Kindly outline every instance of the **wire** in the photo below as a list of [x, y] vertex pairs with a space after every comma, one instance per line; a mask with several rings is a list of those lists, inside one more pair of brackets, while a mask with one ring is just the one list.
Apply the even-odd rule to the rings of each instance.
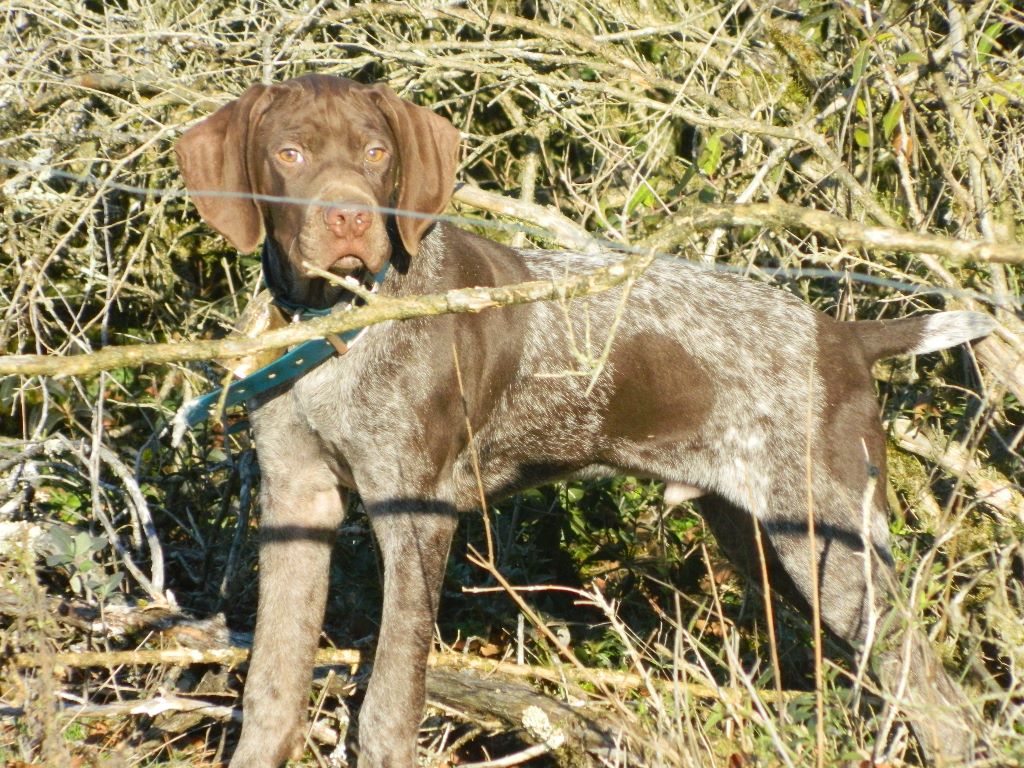
[[[89, 174], [76, 174], [48, 165], [0, 157], [0, 166], [38, 173], [41, 181], [60, 179], [141, 196], [170, 200], [190, 198], [237, 198], [287, 204], [329, 206], [338, 202], [316, 198], [302, 198], [252, 193], [158, 188], [127, 184]], [[812, 278], [849, 280], [916, 296], [939, 296], [947, 298], [971, 299], [999, 307], [1021, 309], [1022, 301], [1016, 297], [998, 296], [972, 290], [951, 288], [932, 284], [919, 284], [852, 271], [798, 267], [774, 267], [755, 265], [754, 271], [776, 280], [795, 280]], [[498, 220], [452, 214], [431, 214], [383, 206], [364, 206], [345, 201], [346, 208], [409, 218], [425, 219], [514, 233], [521, 232], [530, 237], [551, 240], [553, 234], [544, 228]], [[660, 252], [655, 255], [659, 258], [685, 261], [695, 268], [728, 273], [750, 275], [751, 267], [693, 260], [674, 254]], [[627, 254], [648, 253], [649, 249], [626, 245], [591, 234], [593, 243], [606, 251]]]

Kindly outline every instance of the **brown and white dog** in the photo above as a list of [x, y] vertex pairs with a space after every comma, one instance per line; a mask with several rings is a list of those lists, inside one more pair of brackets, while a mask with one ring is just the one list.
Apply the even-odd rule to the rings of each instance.
[[[759, 573], [752, 526], [761, 526], [772, 584], [809, 602], [812, 594], [808, 504], [813, 504], [822, 618], [829, 630], [857, 650], [874, 635], [877, 678], [886, 691], [895, 692], [925, 752], [940, 761], [965, 757], [973, 751], [976, 727], [966, 701], [919, 632], [892, 615], [894, 587], [885, 502], [885, 448], [870, 368], [874, 360], [896, 354], [921, 354], [984, 336], [993, 324], [981, 313], [950, 312], [887, 322], [836, 322], [781, 290], [673, 260], [660, 260], [638, 279], [624, 305], [620, 289], [562, 305], [551, 303], [374, 325], [351, 350], [250, 404], [262, 476], [260, 591], [254, 651], [245, 689], [243, 731], [231, 766], [251, 768], [278, 766], [300, 748], [313, 660], [324, 611], [331, 544], [344, 515], [343, 490], [356, 489], [367, 509], [384, 563], [384, 606], [373, 672], [360, 718], [360, 766], [413, 766], [424, 699], [425, 668], [449, 546], [458, 513], [478, 510], [479, 498], [464, 418], [465, 401], [485, 492], [492, 499], [553, 480], [628, 474], [664, 480], [675, 497], [702, 495], [698, 508], [726, 551], [751, 573]], [[267, 281], [292, 303], [330, 307], [343, 290], [307, 273], [304, 262], [341, 275], [394, 265], [380, 289], [385, 296], [428, 294], [468, 286], [495, 286], [589, 270], [614, 258], [557, 251], [515, 250], [429, 219], [444, 209], [453, 190], [459, 133], [446, 119], [396, 97], [388, 88], [314, 74], [271, 86], [255, 86], [183, 135], [176, 151], [189, 190], [238, 194], [194, 198], [202, 217], [242, 251], [252, 251], [266, 234], [270, 247]], [[592, 388], [589, 376], [562, 375], [578, 366], [575, 345], [594, 338], [600, 346], [614, 329], [610, 356]], [[251, 194], [328, 202], [293, 204], [253, 199]], [[376, 209], [389, 206], [422, 214], [418, 217], [385, 216]], [[455, 355], [461, 367], [464, 401], [456, 382]]]

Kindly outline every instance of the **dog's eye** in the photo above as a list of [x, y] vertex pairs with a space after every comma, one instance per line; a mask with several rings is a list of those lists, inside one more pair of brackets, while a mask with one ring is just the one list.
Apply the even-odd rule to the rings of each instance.
[[366, 150], [366, 158], [369, 163], [378, 163], [384, 160], [387, 155], [387, 150], [382, 147], [372, 147]]
[[277, 158], [284, 163], [289, 164], [297, 164], [303, 162], [304, 159], [302, 154], [298, 149], [292, 148], [285, 148], [277, 151]]

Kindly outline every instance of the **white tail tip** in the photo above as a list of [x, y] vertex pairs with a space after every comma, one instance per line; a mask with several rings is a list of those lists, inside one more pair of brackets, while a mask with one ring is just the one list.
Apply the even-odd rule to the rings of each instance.
[[923, 354], [953, 346], [988, 335], [996, 326], [995, 319], [985, 314], [969, 311], [948, 311], [927, 316], [924, 330], [918, 342], [909, 352], [915, 354]]

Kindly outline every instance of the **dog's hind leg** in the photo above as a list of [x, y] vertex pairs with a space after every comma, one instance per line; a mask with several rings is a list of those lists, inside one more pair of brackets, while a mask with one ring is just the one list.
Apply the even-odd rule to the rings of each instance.
[[[971, 757], [976, 749], [977, 722], [963, 691], [948, 675], [925, 637], [904, 605], [893, 567], [884, 519], [873, 493], [861, 501], [869, 507], [865, 517], [848, 491], [835, 487], [829, 495], [816, 493], [809, 502], [814, 506], [816, 555], [812, 564], [806, 498], [800, 499], [799, 488], [789, 488], [788, 504], [780, 510], [780, 502], [786, 502], [786, 492], [776, 489], [767, 518], [761, 523], [762, 547], [768, 567], [770, 587], [806, 609], [817, 599], [823, 625], [857, 654], [872, 653], [870, 670], [886, 696], [890, 697], [909, 722], [926, 757], [938, 765], [956, 764]], [[702, 514], [727, 555], [757, 584], [761, 584], [759, 552], [754, 535], [754, 518], [745, 511], [719, 497], [710, 497], [699, 504]], [[814, 589], [816, 570], [818, 589]]]

